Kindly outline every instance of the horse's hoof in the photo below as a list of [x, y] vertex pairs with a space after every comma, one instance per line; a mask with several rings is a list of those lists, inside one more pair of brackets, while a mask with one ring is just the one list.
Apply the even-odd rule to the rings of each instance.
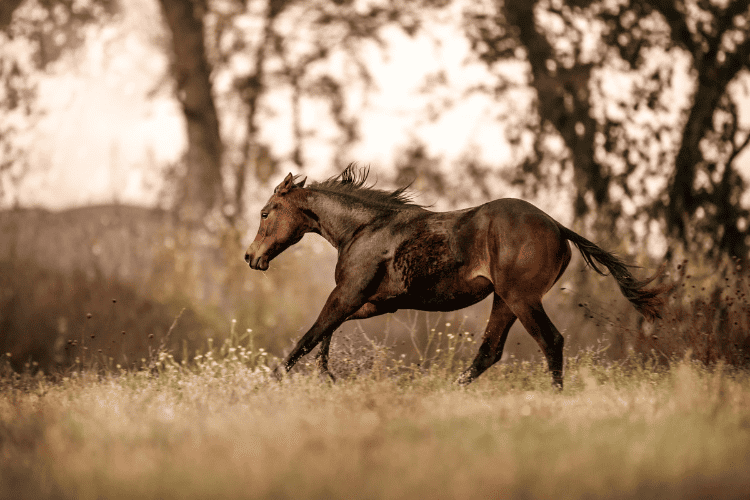
[[319, 379], [322, 381], [320, 382], [334, 384], [336, 383], [336, 378], [333, 374], [328, 371], [324, 371], [326, 372], [320, 372], [319, 375]]
[[463, 373], [458, 377], [454, 383], [460, 386], [464, 387], [471, 383], [472, 382], [474, 378], [470, 374], [465, 372], [466, 373]]
[[271, 372], [271, 377], [277, 381], [277, 382], [281, 382], [287, 372], [283, 369], [281, 365], [277, 365]]

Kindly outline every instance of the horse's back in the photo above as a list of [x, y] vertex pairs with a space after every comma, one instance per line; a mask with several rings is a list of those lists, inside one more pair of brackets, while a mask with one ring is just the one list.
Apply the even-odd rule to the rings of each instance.
[[569, 262], [570, 249], [555, 220], [536, 207], [522, 200], [507, 198], [497, 200], [472, 208], [449, 212], [431, 212], [423, 210], [403, 212], [382, 227], [374, 230], [367, 242], [368, 251], [375, 252], [375, 246], [383, 245], [389, 248], [381, 255], [390, 257], [389, 277], [397, 294], [410, 293], [420, 289], [422, 297], [433, 297], [438, 302], [445, 301], [447, 296], [466, 298], [454, 302], [467, 304], [486, 294], [487, 286], [491, 281], [496, 292], [503, 289], [524, 290], [540, 296], [552, 286]]

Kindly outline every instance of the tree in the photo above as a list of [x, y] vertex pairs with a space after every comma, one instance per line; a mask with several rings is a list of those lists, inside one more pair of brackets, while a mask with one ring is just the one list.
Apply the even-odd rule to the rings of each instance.
[[[221, 170], [222, 145], [219, 130], [219, 124], [211, 88], [211, 67], [205, 49], [204, 17], [207, 11], [206, 2], [199, 0], [159, 0], [171, 37], [172, 72], [176, 96], [180, 103], [185, 117], [188, 147], [185, 157], [186, 171], [182, 180], [179, 212], [183, 218], [192, 221], [199, 220], [221, 202], [222, 185]], [[87, 2], [67, 0], [11, 0], [0, 5], [0, 29], [11, 37], [25, 37], [32, 42], [37, 69], [42, 69], [59, 57], [62, 52], [77, 47], [84, 39], [84, 25], [94, 22], [103, 22], [117, 11], [117, 0], [94, 0]], [[19, 65], [11, 65], [2, 72], [7, 95], [19, 95]], [[6, 161], [0, 163], [7, 171], [11, 163], [17, 163], [21, 154], [8, 145], [13, 130], [5, 128], [0, 139], [4, 142]], [[37, 15], [17, 18], [13, 24], [14, 14], [22, 7], [38, 11]], [[15, 108], [19, 105], [20, 100], [8, 100], [4, 105]], [[26, 104], [33, 89], [26, 88]]]
[[[709, 243], [715, 253], [727, 253], [747, 259], [749, 212], [740, 199], [744, 184], [734, 162], [748, 143], [748, 130], [741, 128], [735, 94], [729, 90], [733, 83], [748, 75], [750, 47], [747, 0], [728, 2], [668, 0], [622, 0], [614, 3], [589, 0], [546, 1], [508, 0], [495, 3], [490, 15], [486, 11], [468, 12], [467, 33], [478, 56], [489, 65], [519, 57], [519, 48], [530, 66], [529, 83], [536, 90], [538, 121], [530, 121], [529, 128], [538, 136], [554, 133], [562, 138], [568, 150], [576, 187], [575, 215], [580, 216], [593, 212], [610, 227], [623, 215], [623, 199], [633, 200], [638, 208], [629, 218], [663, 221], [669, 234], [688, 245]], [[675, 75], [679, 61], [687, 60], [690, 67], [683, 77], [694, 82], [692, 95], [675, 116]], [[627, 99], [606, 94], [606, 72], [628, 74], [630, 86]], [[520, 174], [536, 181], [546, 175], [538, 167], [545, 152], [536, 147]], [[666, 188], [654, 194], [652, 186], [661, 182]]]
[[[750, 69], [750, 25], [748, 21], [749, 0], [735, 0], [724, 7], [708, 1], [697, 2], [698, 12], [691, 13], [686, 2], [652, 0], [642, 5], [645, 13], [658, 12], [668, 24], [671, 46], [685, 50], [692, 58], [693, 67], [697, 73], [697, 85], [683, 131], [682, 139], [669, 186], [669, 201], [665, 210], [668, 229], [676, 236], [684, 241], [689, 237], [689, 225], [697, 222], [701, 229], [712, 236], [721, 250], [747, 260], [747, 241], [750, 212], [738, 202], [745, 183], [735, 170], [734, 161], [750, 140], [750, 130], [742, 130], [739, 125], [737, 105], [732, 94], [727, 91], [729, 85], [741, 71]], [[699, 171], [707, 174], [707, 185], [697, 184]], [[703, 209], [704, 220], [694, 220], [699, 209]], [[714, 154], [709, 153], [712, 145], [718, 149]]]
[[[392, 25], [413, 36], [420, 28], [421, 9], [438, 2], [372, 2], [364, 6], [351, 1], [316, 0], [312, 1], [268, 0], [269, 1], [209, 3], [210, 28], [206, 34], [217, 79], [232, 81], [232, 87], [217, 96], [223, 119], [237, 125], [224, 134], [228, 178], [225, 183], [232, 186], [227, 201], [233, 215], [242, 214], [246, 184], [250, 182], [265, 183], [277, 170], [279, 163], [287, 162], [302, 170], [307, 162], [305, 146], [317, 134], [302, 118], [304, 106], [316, 106], [327, 110], [317, 114], [316, 127], [325, 122], [336, 131], [334, 163], [341, 167], [351, 161], [347, 156], [348, 148], [359, 139], [358, 118], [351, 102], [352, 88], [359, 87], [366, 94], [372, 87], [372, 78], [363, 54], [363, 47], [369, 44], [386, 47], [381, 30]], [[291, 114], [292, 149], [287, 155], [278, 154], [273, 144], [262, 139], [263, 109], [274, 108], [268, 97], [273, 93], [276, 102], [287, 101]]]
[[[344, 164], [345, 150], [358, 139], [357, 117], [348, 104], [346, 88], [353, 86], [353, 80], [367, 88], [372, 81], [359, 49], [366, 43], [385, 44], [380, 35], [382, 27], [395, 25], [412, 35], [419, 29], [418, 9], [433, 2], [388, 2], [368, 4], [365, 8], [350, 1], [240, 0], [217, 1], [205, 0], [158, 0], [170, 38], [167, 49], [172, 61], [169, 78], [185, 117], [187, 144], [177, 198], [180, 214], [188, 220], [198, 220], [217, 207], [232, 219], [241, 214], [245, 187], [252, 180], [264, 182], [273, 174], [279, 161], [291, 160], [299, 169], [306, 163], [304, 145], [310, 135], [301, 118], [303, 106], [315, 102], [326, 106], [333, 125], [339, 132], [336, 163]], [[268, 93], [284, 88], [289, 90], [294, 146], [289, 158], [278, 158], [272, 144], [266, 144], [260, 137], [261, 110]], [[58, 25], [67, 21], [73, 11], [79, 18], [83, 14], [74, 0], [27, 0], [46, 10], [46, 16]], [[356, 77], [330, 70], [333, 57], [355, 68]], [[216, 79], [233, 81], [231, 87], [216, 91], [213, 86]], [[67, 31], [70, 38], [81, 35], [80, 25], [71, 25]], [[10, 19], [9, 12], [20, 3], [3, 4], [3, 17]], [[115, 0], [97, 0], [94, 4], [115, 8]], [[231, 63], [243, 57], [246, 69], [238, 71]], [[40, 43], [40, 60], [51, 50], [49, 44]], [[30, 35], [44, 40], [48, 31], [36, 30]], [[231, 122], [222, 135], [220, 124], [225, 121]]]
[[177, 98], [181, 105], [186, 122], [187, 150], [185, 157], [186, 170], [182, 186], [183, 192], [179, 198], [179, 213], [187, 221], [198, 221], [222, 201], [222, 144], [217, 113], [212, 92], [211, 73], [212, 69], [206, 53], [204, 19], [208, 8], [204, 0], [160, 0], [165, 21], [171, 34], [172, 74]]

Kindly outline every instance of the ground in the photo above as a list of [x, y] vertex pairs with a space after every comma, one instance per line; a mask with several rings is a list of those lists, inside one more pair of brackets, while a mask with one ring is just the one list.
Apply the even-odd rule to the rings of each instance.
[[545, 365], [515, 361], [494, 367], [466, 389], [452, 384], [458, 369], [435, 363], [431, 368], [373, 363], [368, 370], [330, 385], [304, 370], [278, 383], [269, 378], [264, 353], [232, 348], [208, 352], [190, 364], [179, 365], [163, 354], [145, 370], [127, 372], [114, 368], [73, 372], [55, 382], [38, 376], [5, 375], [0, 393], [0, 498], [424, 498], [745, 498], [750, 488], [750, 373], [719, 364], [708, 367], [683, 359], [661, 367], [648, 362], [608, 363], [585, 353], [568, 357], [564, 391], [553, 390]]

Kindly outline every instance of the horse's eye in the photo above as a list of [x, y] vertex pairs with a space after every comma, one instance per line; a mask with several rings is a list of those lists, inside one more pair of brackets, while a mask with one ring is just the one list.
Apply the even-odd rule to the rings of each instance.
[[263, 219], [267, 219], [269, 214], [266, 212], [262, 212], [261, 214], [261, 218]]

